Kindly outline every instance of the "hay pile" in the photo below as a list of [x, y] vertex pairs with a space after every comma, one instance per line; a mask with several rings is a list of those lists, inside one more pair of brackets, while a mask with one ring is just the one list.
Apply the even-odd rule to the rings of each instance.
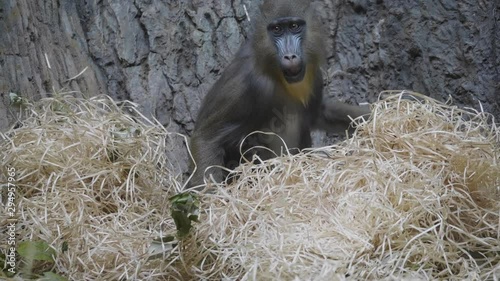
[[397, 95], [374, 104], [372, 115], [366, 123], [362, 123], [352, 138], [333, 146], [314, 149], [304, 154], [273, 159], [257, 167], [249, 165], [238, 167], [243, 177], [229, 187], [221, 186], [215, 194], [206, 196], [204, 208], [206, 213], [193, 238], [182, 253], [199, 278], [210, 276], [237, 276], [242, 280], [342, 280], [349, 276], [354, 280], [448, 279], [463, 280], [498, 280], [500, 276], [500, 187], [499, 145], [500, 132], [488, 114], [462, 110], [424, 97], [406, 100]]
[[[165, 153], [169, 148], [164, 141], [170, 136], [161, 126], [144, 118], [133, 119], [112, 101], [104, 97], [82, 100], [70, 97], [44, 100], [30, 109], [31, 113], [20, 128], [4, 133], [0, 155], [4, 166], [15, 166], [18, 174], [18, 240], [38, 239], [46, 241], [57, 251], [55, 271], [74, 280], [208, 280], [248, 280], [437, 279], [466, 279], [495, 280], [500, 278], [500, 201], [499, 130], [488, 114], [459, 109], [424, 97], [417, 99], [402, 99], [399, 94], [373, 104], [373, 115], [357, 129], [352, 138], [333, 146], [313, 149], [299, 155], [276, 158], [259, 165], [243, 165], [237, 168], [240, 178], [229, 185], [209, 183], [212, 193], [200, 193], [201, 207], [200, 222], [196, 224], [190, 236], [178, 243], [172, 251], [164, 250], [163, 257], [151, 256], [149, 250], [154, 238], [176, 232], [169, 214], [168, 197], [180, 190], [181, 184], [169, 170]], [[126, 104], [128, 110], [136, 111], [134, 105]], [[64, 241], [68, 244], [67, 251], [62, 250]]]
[[[148, 250], [152, 240], [162, 230], [170, 231], [176, 227], [165, 220], [168, 216], [168, 197], [174, 194], [176, 181], [169, 171], [169, 163], [165, 156], [168, 134], [162, 126], [141, 116], [134, 104], [126, 102], [119, 106], [110, 97], [100, 96], [87, 100], [66, 95], [42, 100], [33, 105], [28, 105], [25, 111], [27, 115], [18, 128], [2, 134], [1, 152], [2, 176], [6, 175], [6, 167], [14, 167], [16, 171], [17, 197], [17, 242], [29, 240], [46, 242], [56, 250], [56, 272], [73, 280], [89, 280], [152, 279], [157, 273], [157, 266], [148, 261]], [[28, 272], [40, 274], [48, 268], [37, 268], [36, 263], [34, 268], [28, 268]], [[0, 241], [8, 241], [3, 231], [0, 235]], [[134, 118], [124, 112], [134, 113]], [[1, 213], [6, 214], [2, 205]], [[0, 178], [1, 182], [5, 182], [5, 178]]]

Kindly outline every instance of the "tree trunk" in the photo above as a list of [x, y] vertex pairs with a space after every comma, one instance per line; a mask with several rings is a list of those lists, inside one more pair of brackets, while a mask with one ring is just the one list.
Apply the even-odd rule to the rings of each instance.
[[[13, 92], [30, 99], [37, 99], [54, 93], [75, 90], [86, 96], [108, 94], [118, 100], [128, 99], [139, 104], [144, 115], [155, 117], [170, 130], [190, 135], [201, 100], [248, 35], [260, 1], [240, 0], [207, 1], [195, 0], [141, 0], [129, 1], [113, 0], [91, 1], [48, 0], [44, 1], [20, 0], [4, 0], [0, 6], [0, 92], [2, 96], [0, 107], [0, 129], [4, 131], [15, 122], [15, 109], [9, 105], [9, 93]], [[500, 5], [498, 1], [450, 0], [386, 1], [380, 0], [319, 0], [321, 16], [327, 28], [329, 46], [328, 63], [325, 67], [326, 98], [337, 98], [350, 102], [375, 101], [380, 91], [390, 89], [410, 89], [444, 101], [452, 96], [456, 104], [477, 108], [482, 104], [483, 109], [500, 117], [500, 108], [497, 96], [500, 92]], [[186, 155], [180, 139], [171, 157], [185, 159]], [[75, 80], [66, 81], [87, 67], [86, 71]], [[186, 165], [180, 165], [180, 171], [185, 171]], [[245, 6], [250, 17], [246, 17]]]

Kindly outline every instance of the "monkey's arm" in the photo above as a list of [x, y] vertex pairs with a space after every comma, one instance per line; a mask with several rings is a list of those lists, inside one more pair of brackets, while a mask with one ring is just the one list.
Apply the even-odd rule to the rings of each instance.
[[189, 186], [196, 186], [204, 183], [204, 175], [208, 176], [211, 174], [216, 182], [221, 182], [224, 178], [225, 172], [220, 168], [212, 168], [205, 174], [207, 168], [211, 166], [229, 166], [225, 163], [228, 153], [237, 148], [240, 141], [248, 132], [248, 120], [252, 120], [253, 113], [256, 107], [252, 106], [252, 93], [245, 84], [245, 80], [247, 76], [245, 70], [240, 67], [235, 63], [231, 63], [221, 77], [214, 85], [205, 98], [197, 118], [196, 125], [190, 140], [190, 147], [194, 161], [191, 165], [191, 171], [195, 168]]
[[327, 101], [323, 101], [320, 108], [320, 111], [315, 122], [314, 127], [325, 131], [334, 133], [339, 134], [344, 134], [348, 129], [351, 133], [354, 128], [350, 127], [351, 119], [354, 119], [360, 116], [364, 116], [368, 117], [371, 112], [369, 105], [365, 105], [359, 106], [346, 104], [337, 100], [330, 99]]
[[225, 173], [222, 168], [214, 167], [206, 171], [209, 166], [226, 166], [225, 159], [229, 148], [237, 146], [241, 134], [242, 126], [237, 124], [245, 124], [240, 118], [248, 118], [245, 114], [245, 110], [237, 110], [244, 106], [237, 102], [231, 103], [231, 106], [222, 106], [223, 102], [219, 102], [221, 106], [210, 109], [211, 114], [206, 115], [204, 114], [197, 120], [197, 124], [190, 141], [190, 147], [194, 162], [191, 169], [197, 168], [193, 172], [192, 178], [190, 182], [190, 186], [200, 185], [204, 183], [204, 177], [211, 174], [216, 182], [220, 182], [224, 180]]
[[[189, 183], [189, 186], [195, 186], [200, 185], [204, 183], [204, 179], [205, 171], [209, 166], [216, 165], [223, 165], [224, 157], [224, 151], [220, 141], [217, 141], [204, 139], [204, 137], [200, 135], [195, 133], [191, 138], [190, 143], [190, 149], [195, 163], [191, 162], [191, 169], [193, 172], [192, 177]], [[215, 168], [210, 171], [216, 181], [221, 181], [223, 178], [223, 171], [219, 168]]]

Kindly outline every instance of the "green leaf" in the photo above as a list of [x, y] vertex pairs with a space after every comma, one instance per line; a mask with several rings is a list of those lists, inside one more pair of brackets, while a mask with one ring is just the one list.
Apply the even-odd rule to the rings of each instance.
[[170, 198], [169, 200], [171, 203], [171, 215], [174, 220], [178, 233], [178, 237], [185, 237], [189, 232], [192, 227], [192, 221], [198, 221], [199, 213], [199, 200], [194, 194], [190, 193], [180, 193]]
[[69, 247], [68, 244], [67, 240], [66, 242], [65, 240], [62, 244], [62, 245], [61, 249], [63, 253], [67, 251]]
[[53, 262], [56, 254], [55, 250], [51, 247], [44, 241], [25, 241], [21, 242], [20, 241], [17, 251], [19, 255], [27, 260], [46, 261]]
[[11, 92], [10, 94], [9, 92], [9, 97], [11, 104], [18, 107], [24, 104], [25, 102], [25, 101], [20, 95]]
[[153, 240], [148, 250], [149, 255], [148, 260], [163, 258], [172, 254], [172, 250], [178, 245], [178, 241], [176, 240], [175, 236], [171, 235], [168, 235], [168, 236], [157, 238]]
[[51, 272], [44, 272], [44, 276], [38, 279], [38, 281], [68, 281], [68, 279], [55, 273]]

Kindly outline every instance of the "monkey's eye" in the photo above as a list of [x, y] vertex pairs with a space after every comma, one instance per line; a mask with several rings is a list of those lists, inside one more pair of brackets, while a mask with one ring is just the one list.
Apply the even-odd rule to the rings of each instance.
[[282, 33], [282, 29], [280, 25], [275, 25], [271, 27], [272, 32], [275, 34], [280, 34]]
[[292, 31], [297, 30], [299, 28], [299, 24], [295, 23], [291, 23], [289, 27]]

